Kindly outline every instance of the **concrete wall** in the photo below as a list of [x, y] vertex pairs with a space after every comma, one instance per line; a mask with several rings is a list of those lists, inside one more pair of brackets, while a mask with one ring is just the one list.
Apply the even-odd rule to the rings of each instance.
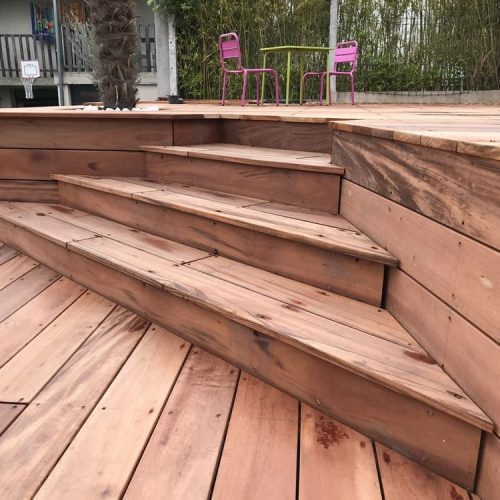
[[29, 0], [0, 0], [0, 34], [23, 34], [32, 32], [30, 8]]

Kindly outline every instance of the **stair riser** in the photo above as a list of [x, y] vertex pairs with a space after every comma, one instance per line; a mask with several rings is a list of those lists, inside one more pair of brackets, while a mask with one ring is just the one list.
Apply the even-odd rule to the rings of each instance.
[[460, 485], [469, 488], [473, 485], [481, 431], [457, 419], [313, 356], [279, 340], [254, 331], [219, 314], [177, 297], [82, 255], [47, 240], [11, 223], [0, 220], [0, 229], [4, 242], [81, 284], [171, 330], [197, 345], [206, 349], [369, 436], [399, 451]]
[[337, 214], [339, 209], [340, 175], [276, 168], [272, 168], [213, 160], [204, 159], [154, 153], [146, 153], [147, 171], [147, 176], [153, 180], [171, 182], [228, 192], [235, 194], [288, 204]]
[[60, 183], [59, 187], [61, 200], [65, 205], [102, 216], [138, 229], [201, 249], [221, 255], [325, 289], [375, 305], [380, 306], [384, 272], [384, 265], [336, 253], [320, 248], [208, 219], [194, 215], [71, 184]]

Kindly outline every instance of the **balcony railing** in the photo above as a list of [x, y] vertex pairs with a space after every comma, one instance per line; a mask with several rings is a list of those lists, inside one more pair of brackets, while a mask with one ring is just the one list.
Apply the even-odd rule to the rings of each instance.
[[[20, 60], [39, 60], [41, 77], [53, 77], [57, 72], [57, 60], [55, 48], [55, 44], [49, 40], [37, 40], [30, 34], [0, 34], [0, 77], [20, 77]], [[64, 72], [89, 72], [91, 69], [81, 49], [78, 45], [82, 43], [67, 26], [61, 26], [62, 53]], [[140, 49], [138, 55], [140, 72], [156, 72], [156, 54], [154, 25], [144, 24], [138, 26], [140, 41]]]

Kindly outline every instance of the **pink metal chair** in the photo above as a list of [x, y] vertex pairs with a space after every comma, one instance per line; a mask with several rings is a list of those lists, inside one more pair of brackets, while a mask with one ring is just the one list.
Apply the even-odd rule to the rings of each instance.
[[[275, 85], [275, 95], [276, 105], [279, 105], [279, 78], [276, 70], [269, 68], [245, 68], [242, 64], [242, 60], [239, 37], [236, 33], [230, 33], [222, 34], [219, 38], [219, 48], [220, 60], [223, 74], [222, 97], [222, 106], [225, 102], [227, 81], [227, 76], [231, 74], [239, 74], [243, 75], [243, 85], [241, 101], [241, 105], [245, 106], [249, 74], [255, 74], [256, 78], [256, 93], [257, 105], [259, 105], [259, 89], [260, 73], [270, 73], [274, 75]], [[232, 69], [227, 66], [226, 61], [231, 59], [235, 60], [235, 68]]]
[[[349, 76], [351, 87], [351, 96], [352, 104], [355, 105], [355, 83], [354, 74], [356, 70], [357, 60], [358, 44], [355, 40], [338, 43], [334, 51], [332, 66], [332, 70], [328, 72], [330, 76]], [[305, 81], [308, 77], [315, 76], [320, 76], [320, 104], [323, 104], [324, 89], [327, 72], [324, 72], [308, 72], [303, 75], [302, 80], [302, 87], [305, 88]], [[338, 67], [339, 64], [346, 64], [351, 66], [349, 68], [341, 70]], [[331, 92], [331, 88], [329, 88], [329, 103], [332, 99]]]

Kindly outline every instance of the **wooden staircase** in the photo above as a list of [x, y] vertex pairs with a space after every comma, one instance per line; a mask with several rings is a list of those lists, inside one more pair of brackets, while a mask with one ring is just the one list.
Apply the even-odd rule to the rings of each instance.
[[0, 205], [0, 240], [61, 273], [199, 345], [465, 487], [473, 486], [482, 431], [492, 431], [492, 422], [386, 310], [382, 309], [385, 266], [397, 265], [397, 260], [337, 214], [342, 169], [330, 165], [322, 154], [219, 144], [183, 147], [146, 147], [148, 179], [57, 175], [61, 204], [5, 203]]

